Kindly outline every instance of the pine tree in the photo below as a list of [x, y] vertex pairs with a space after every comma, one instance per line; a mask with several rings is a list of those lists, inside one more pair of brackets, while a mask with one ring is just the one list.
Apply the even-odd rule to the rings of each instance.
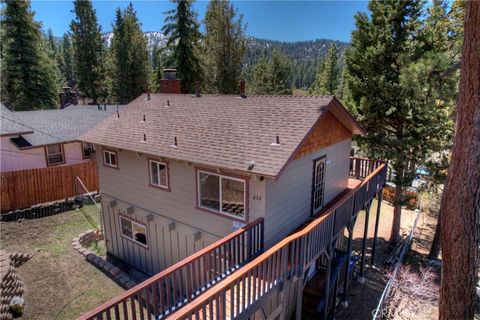
[[57, 95], [59, 91], [58, 80], [56, 76], [54, 61], [48, 57], [42, 36], [40, 24], [34, 21], [34, 14], [30, 8], [30, 0], [5, 0], [1, 23], [3, 31], [2, 44], [2, 60], [1, 77], [2, 81], [1, 100], [10, 108], [14, 110], [25, 110], [55, 108], [58, 104]]
[[76, 79], [74, 61], [74, 56], [73, 47], [70, 38], [68, 34], [64, 34], [62, 40], [62, 52], [64, 64], [64, 67], [62, 71], [64, 77], [66, 81], [67, 86], [74, 88], [76, 84]]
[[64, 63], [62, 49], [58, 44], [53, 34], [53, 32], [50, 27], [45, 38], [44, 36], [44, 42], [45, 50], [47, 54], [53, 62], [54, 64], [55, 77], [56, 77], [59, 87], [61, 87], [65, 84], [65, 80], [63, 76]]
[[448, 104], [442, 102], [447, 98], [453, 82], [447, 80], [443, 85], [438, 77], [449, 64], [442, 55], [438, 55], [429, 48], [426, 42], [421, 18], [423, 2], [412, 0], [404, 1], [370, 1], [371, 19], [365, 14], [357, 14], [356, 19], [356, 29], [352, 34], [352, 46], [347, 53], [346, 60], [348, 71], [346, 76], [350, 105], [369, 134], [358, 141], [369, 156], [389, 160], [396, 174], [394, 181], [396, 187], [394, 199], [394, 216], [390, 241], [395, 244], [400, 238], [401, 208], [405, 201], [403, 190], [412, 183], [417, 165], [425, 161], [428, 155], [441, 150], [450, 131]]
[[291, 81], [292, 63], [290, 59], [277, 50], [273, 50], [271, 59], [268, 62], [263, 55], [255, 66], [253, 71], [252, 80], [249, 92], [255, 94], [282, 95], [288, 95], [292, 93]]
[[116, 18], [113, 30], [114, 34], [112, 38], [109, 65], [110, 83], [110, 97], [112, 101], [121, 104], [127, 104], [148, 89], [149, 70], [147, 44], [146, 38], [141, 30], [141, 26], [139, 22], [131, 2], [128, 7], [123, 12], [118, 8], [116, 12]]
[[105, 83], [104, 48], [101, 33], [101, 28], [98, 24], [95, 11], [90, 0], [74, 0], [74, 11], [76, 18], [71, 22], [70, 26], [74, 51], [74, 65], [79, 89], [96, 103], [98, 99], [106, 96]]
[[338, 49], [335, 43], [333, 43], [330, 48], [326, 57], [319, 66], [316, 72], [315, 82], [309, 87], [309, 93], [313, 95], [332, 95], [337, 92], [340, 81], [340, 70], [338, 60]]
[[208, 91], [227, 94], [238, 92], [243, 63], [246, 44], [244, 34], [244, 28], [242, 22], [242, 16], [236, 17], [237, 13], [232, 4], [227, 0], [213, 0], [209, 2], [205, 18], [205, 39], [204, 43], [205, 51], [205, 64], [206, 86]]
[[461, 59], [461, 71], [458, 101], [456, 112], [456, 129], [452, 152], [452, 157], [441, 203], [442, 243], [442, 267], [439, 312], [439, 320], [474, 319], [477, 295], [478, 269], [480, 259], [478, 247], [480, 240], [480, 114], [480, 37], [478, 32], [480, 28], [480, 1], [468, 1], [465, 8], [463, 53]]
[[162, 29], [165, 35], [170, 36], [166, 46], [172, 49], [172, 53], [170, 58], [170, 62], [177, 70], [177, 74], [182, 82], [182, 91], [185, 93], [193, 92], [195, 85], [195, 81], [202, 79], [202, 72], [199, 55], [199, 47], [201, 36], [199, 30], [199, 26], [197, 22], [197, 15], [191, 7], [193, 0], [170, 0], [176, 5], [176, 9], [166, 12], [165, 24]]

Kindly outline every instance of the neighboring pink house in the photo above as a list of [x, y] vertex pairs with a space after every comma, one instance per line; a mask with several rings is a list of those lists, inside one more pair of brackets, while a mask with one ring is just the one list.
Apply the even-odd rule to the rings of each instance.
[[13, 112], [0, 104], [0, 172], [26, 169], [41, 168], [58, 165], [73, 164], [90, 160], [94, 150], [92, 144], [78, 141], [78, 137], [116, 111], [117, 106], [100, 106], [82, 105], [72, 106], [62, 109], [27, 111]]

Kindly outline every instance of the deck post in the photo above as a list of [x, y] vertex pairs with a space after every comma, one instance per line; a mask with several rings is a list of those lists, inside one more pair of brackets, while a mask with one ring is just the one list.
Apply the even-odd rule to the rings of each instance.
[[375, 225], [373, 242], [372, 247], [371, 264], [373, 265], [375, 262], [376, 245], [378, 232], [380, 216], [382, 199], [383, 197], [383, 189], [380, 189], [377, 194], [377, 202], [378, 200], [377, 207], [376, 218]]
[[362, 241], [361, 259], [359, 277], [357, 282], [364, 283], [365, 279], [364, 278], [364, 269], [365, 259], [366, 245], [366, 241], [368, 234], [369, 215], [370, 213], [371, 202], [365, 206], [365, 210], [366, 214], [365, 216], [364, 233]]
[[327, 261], [325, 277], [324, 296], [324, 302], [325, 300], [324, 307], [322, 313], [322, 319], [324, 320], [328, 319], [328, 311], [330, 295], [330, 281], [331, 267], [333, 255], [332, 254], [332, 244], [330, 243], [327, 248], [326, 257], [327, 257]]
[[345, 308], [349, 307], [348, 306], [348, 298], [347, 300], [348, 295], [349, 275], [349, 270], [350, 260], [352, 248], [353, 233], [352, 222], [350, 222], [347, 228], [347, 229], [349, 236], [347, 246], [347, 252], [348, 258], [345, 272], [343, 294], [342, 293], [341, 305]]
[[297, 288], [296, 311], [296, 319], [301, 319], [302, 311], [303, 294], [304, 274], [305, 274], [304, 269], [306, 250], [306, 239], [302, 238], [300, 240], [300, 247], [299, 268], [297, 278], [298, 283], [297, 284]]

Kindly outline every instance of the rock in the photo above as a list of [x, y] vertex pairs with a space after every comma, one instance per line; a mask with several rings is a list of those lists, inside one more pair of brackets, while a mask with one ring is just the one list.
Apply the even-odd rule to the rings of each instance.
[[22, 315], [24, 311], [24, 299], [18, 296], [14, 296], [11, 300], [9, 306], [10, 309], [14, 317], [18, 317]]

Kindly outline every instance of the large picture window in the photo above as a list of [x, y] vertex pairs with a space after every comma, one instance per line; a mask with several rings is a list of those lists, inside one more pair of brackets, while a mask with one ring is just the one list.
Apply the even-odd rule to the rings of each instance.
[[118, 166], [117, 156], [116, 152], [107, 150], [103, 150], [103, 161], [105, 166], [107, 166], [117, 168]]
[[162, 188], [167, 189], [169, 188], [168, 175], [168, 167], [166, 163], [158, 161], [153, 160], [149, 160], [150, 180], [150, 184], [153, 186]]
[[120, 215], [120, 222], [121, 232], [122, 236], [126, 237], [134, 242], [146, 247], [147, 247], [147, 237], [146, 226], [124, 217]]
[[53, 145], [50, 145], [45, 147], [46, 153], [47, 165], [49, 166], [61, 164], [65, 163], [63, 148], [61, 144], [57, 144]]
[[198, 201], [199, 207], [244, 220], [245, 216], [246, 190], [246, 185], [245, 180], [203, 171], [197, 171], [198, 187]]

